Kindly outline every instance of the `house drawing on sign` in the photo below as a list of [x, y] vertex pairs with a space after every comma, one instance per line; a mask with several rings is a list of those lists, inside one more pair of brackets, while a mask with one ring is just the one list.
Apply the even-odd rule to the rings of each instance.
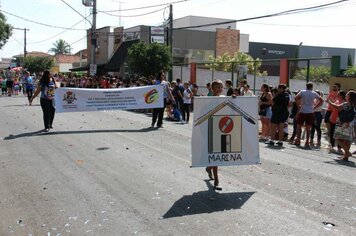
[[244, 111], [239, 107], [230, 101], [229, 100], [225, 100], [225, 101], [218, 105], [202, 116], [197, 119], [194, 125], [195, 126], [199, 125], [208, 119], [217, 112], [224, 108], [226, 106], [230, 107], [233, 110], [238, 114], [239, 114], [246, 120], [250, 123], [254, 125], [256, 124], [256, 120], [246, 112]]
[[[225, 100], [225, 101], [218, 105], [202, 116], [197, 119], [195, 123], [195, 126], [199, 125], [208, 120], [208, 154], [217, 153], [242, 153], [242, 119], [244, 119], [255, 126], [256, 122], [255, 119], [236, 105], [229, 100]], [[218, 111], [222, 110], [226, 106], [232, 109], [237, 115], [215, 115]]]

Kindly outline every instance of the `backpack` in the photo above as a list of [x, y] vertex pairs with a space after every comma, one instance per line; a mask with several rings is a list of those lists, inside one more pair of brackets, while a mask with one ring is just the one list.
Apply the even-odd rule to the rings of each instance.
[[355, 119], [355, 115], [356, 115], [354, 107], [349, 105], [346, 105], [345, 108], [339, 111], [339, 119], [341, 123], [347, 123], [351, 122]]

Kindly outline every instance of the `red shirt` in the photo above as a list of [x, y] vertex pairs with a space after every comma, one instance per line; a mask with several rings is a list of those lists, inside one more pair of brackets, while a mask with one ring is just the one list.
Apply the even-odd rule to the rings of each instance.
[[[332, 108], [332, 112], [330, 116], [330, 122], [334, 124], [338, 123], [337, 122], [338, 115], [339, 113], [338, 109], [334, 108]], [[340, 97], [336, 102], [335, 100], [335, 104], [339, 105], [340, 104], [344, 103], [346, 101], [343, 101]]]
[[[327, 99], [331, 101], [332, 102], [336, 102], [338, 99], [338, 92], [336, 91], [331, 91], [328, 96]], [[334, 110], [332, 106], [329, 104], [328, 103], [327, 110], [328, 111], [332, 111]]]

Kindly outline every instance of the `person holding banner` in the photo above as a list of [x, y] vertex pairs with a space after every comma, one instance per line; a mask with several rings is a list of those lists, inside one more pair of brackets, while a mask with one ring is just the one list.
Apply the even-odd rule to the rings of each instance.
[[[157, 74], [156, 83], [157, 85], [161, 85], [163, 88], [164, 97], [163, 95], [164, 102], [164, 106], [161, 108], [153, 108], [152, 119], [151, 128], [152, 126], [153, 128], [157, 120], [157, 127], [159, 128], [163, 128], [162, 123], [163, 125], [163, 121], [164, 111], [166, 106], [169, 99], [174, 103], [175, 101], [167, 82], [165, 80], [165, 73], [162, 71], [161, 71]], [[158, 117], [158, 121], [157, 119]]]
[[[206, 167], [206, 171], [210, 180], [214, 180], [214, 189], [221, 191], [222, 189], [222, 188], [219, 184], [218, 170], [218, 166], [208, 166], [210, 167]], [[224, 90], [223, 91], [224, 86], [223, 82], [220, 80], [214, 80], [212, 83], [212, 96], [223, 96], [222, 94]]]
[[44, 122], [45, 132], [49, 132], [49, 129], [52, 129], [53, 119], [54, 121], [55, 109], [54, 98], [55, 94], [56, 84], [54, 80], [51, 76], [51, 74], [47, 69], [43, 74], [37, 86], [37, 88], [33, 96], [30, 100], [30, 104], [31, 106], [32, 102], [36, 96], [41, 93], [40, 98], [40, 103], [43, 113], [43, 120]]

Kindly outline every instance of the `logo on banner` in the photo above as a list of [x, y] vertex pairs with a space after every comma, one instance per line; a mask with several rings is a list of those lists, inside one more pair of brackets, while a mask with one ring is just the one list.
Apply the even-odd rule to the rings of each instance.
[[242, 122], [242, 118], [240, 115], [224, 116], [214, 115], [209, 118], [208, 123], [208, 154], [217, 153], [240, 153], [242, 150], [242, 139], [241, 134]]
[[76, 100], [77, 100], [75, 96], [75, 93], [71, 91], [67, 91], [65, 95], [64, 93], [64, 95], [63, 102], [64, 100], [67, 104], [71, 104]]
[[145, 100], [146, 104], [150, 104], [155, 103], [158, 101], [158, 91], [156, 89], [152, 89], [152, 90], [146, 93], [145, 96]]

